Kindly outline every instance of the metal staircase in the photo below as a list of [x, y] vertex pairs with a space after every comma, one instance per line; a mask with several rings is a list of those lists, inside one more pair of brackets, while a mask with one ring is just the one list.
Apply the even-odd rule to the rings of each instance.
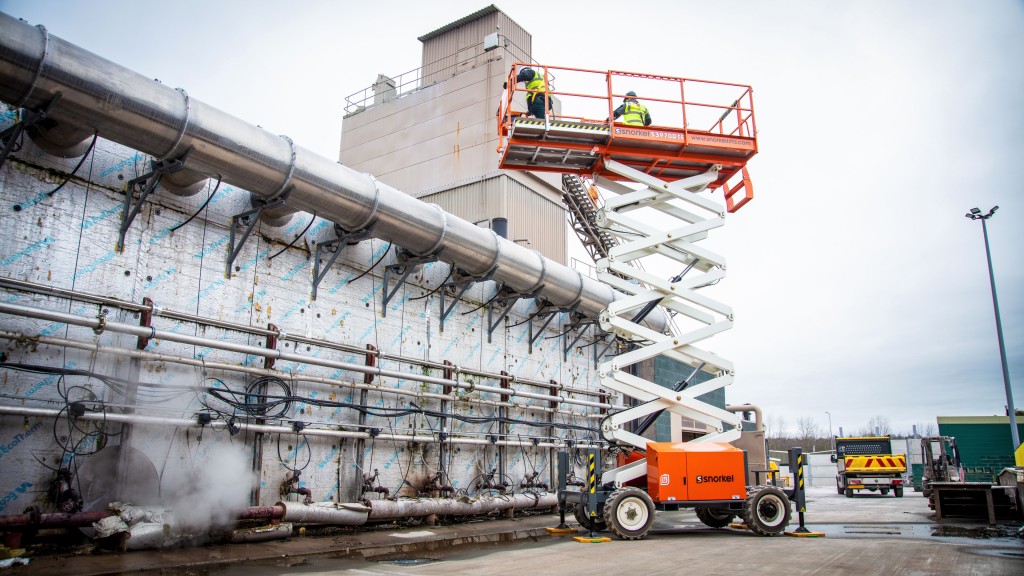
[[588, 192], [587, 186], [579, 175], [571, 174], [562, 174], [562, 200], [569, 213], [569, 222], [584, 247], [588, 252], [595, 263], [602, 258], [606, 258], [610, 249], [619, 243], [614, 235], [597, 225], [597, 209]]

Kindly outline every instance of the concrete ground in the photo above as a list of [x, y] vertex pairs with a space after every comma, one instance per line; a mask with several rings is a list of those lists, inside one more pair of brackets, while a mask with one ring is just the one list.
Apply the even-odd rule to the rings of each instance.
[[[825, 538], [760, 537], [743, 530], [706, 528], [690, 512], [660, 513], [653, 532], [643, 541], [584, 544], [546, 533], [543, 528], [557, 523], [557, 516], [542, 515], [506, 520], [481, 521], [446, 527], [382, 528], [322, 536], [295, 537], [284, 541], [160, 551], [34, 557], [29, 565], [4, 572], [46, 575], [149, 573], [230, 576], [351, 573], [416, 575], [493, 574], [747, 574], [912, 575], [937, 574], [1024, 575], [1024, 541], [1017, 534], [1018, 522], [990, 528], [983, 522], [957, 520], [937, 526], [924, 498], [912, 491], [902, 498], [869, 494], [848, 499], [829, 488], [810, 488], [806, 526], [825, 533]], [[796, 515], [789, 529], [796, 529]]]

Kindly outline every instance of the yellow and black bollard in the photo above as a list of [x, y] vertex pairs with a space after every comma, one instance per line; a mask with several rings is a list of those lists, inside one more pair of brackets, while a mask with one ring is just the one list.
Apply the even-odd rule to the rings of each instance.
[[801, 537], [822, 537], [826, 535], [822, 532], [816, 532], [808, 530], [805, 525], [806, 500], [804, 470], [805, 463], [801, 448], [798, 447], [789, 449], [789, 461], [794, 477], [794, 490], [792, 499], [798, 513], [799, 526], [796, 530], [784, 532], [787, 535]]
[[591, 448], [587, 453], [586, 498], [587, 505], [588, 531], [586, 536], [580, 536], [574, 537], [575, 541], [587, 543], [611, 542], [610, 538], [600, 536], [595, 529], [595, 523], [599, 521], [597, 514], [598, 503], [597, 486], [598, 480], [596, 466], [598, 450]]

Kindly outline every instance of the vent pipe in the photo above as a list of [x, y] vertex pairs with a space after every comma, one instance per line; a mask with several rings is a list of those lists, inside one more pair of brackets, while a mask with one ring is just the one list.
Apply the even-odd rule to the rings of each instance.
[[[6, 14], [0, 13], [0, 101], [35, 110], [52, 102], [48, 117], [94, 132], [107, 139], [161, 159], [179, 158], [189, 149], [186, 166], [190, 171], [209, 177], [220, 175], [223, 181], [269, 201], [290, 190], [284, 210], [277, 208], [272, 216], [277, 222], [298, 211], [312, 212], [353, 232], [373, 226], [373, 236], [395, 243], [418, 256], [434, 255], [476, 277], [488, 277], [524, 294], [535, 293], [554, 306], [570, 308], [595, 319], [608, 304], [624, 295], [536, 252], [499, 237], [494, 233], [418, 200], [371, 177], [299, 147], [288, 137], [275, 135], [190, 97], [183, 89], [173, 89], [105, 59]], [[653, 330], [665, 331], [667, 323], [664, 313], [647, 319]]]

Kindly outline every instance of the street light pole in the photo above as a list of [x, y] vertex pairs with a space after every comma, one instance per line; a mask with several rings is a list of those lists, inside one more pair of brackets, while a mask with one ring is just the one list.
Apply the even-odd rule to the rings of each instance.
[[830, 446], [833, 454], [835, 450], [835, 446], [834, 442], [835, 438], [832, 430], [831, 416], [830, 412], [826, 411], [825, 412], [828, 417], [830, 436]]
[[989, 244], [986, 221], [993, 216], [999, 207], [995, 206], [986, 214], [982, 216], [980, 208], [973, 208], [965, 216], [973, 220], [981, 220], [982, 224], [994, 311], [1004, 384], [1011, 429], [1011, 435], [1014, 451], [1020, 444], [1010, 382], [1000, 315]]

